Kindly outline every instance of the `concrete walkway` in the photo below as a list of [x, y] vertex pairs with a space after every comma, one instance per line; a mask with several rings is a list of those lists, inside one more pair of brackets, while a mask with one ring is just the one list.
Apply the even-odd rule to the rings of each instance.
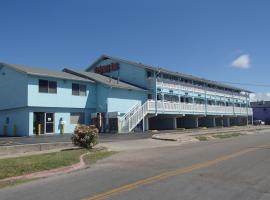
[[266, 131], [270, 131], [270, 126], [238, 126], [238, 127], [218, 128], [202, 129], [198, 129], [184, 130], [167, 133], [161, 133], [152, 135], [152, 139], [162, 140], [169, 141], [177, 141], [181, 142], [190, 141], [195, 141], [194, 136], [212, 134], [220, 134], [236, 132], [255, 133]]

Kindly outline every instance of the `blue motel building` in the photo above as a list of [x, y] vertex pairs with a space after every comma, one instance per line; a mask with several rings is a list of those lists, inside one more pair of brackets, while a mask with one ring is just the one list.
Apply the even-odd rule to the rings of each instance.
[[72, 133], [77, 124], [96, 125], [104, 133], [108, 132], [123, 133], [139, 131], [146, 131], [151, 129], [164, 130], [182, 128], [243, 126], [251, 122], [253, 114], [250, 105], [250, 91], [225, 84], [193, 76], [123, 59], [103, 55], [84, 70], [66, 68], [61, 71], [55, 71], [44, 68], [37, 68], [11, 64], [0, 63], [0, 135], [11, 136], [29, 136], [37, 134], [49, 134]]

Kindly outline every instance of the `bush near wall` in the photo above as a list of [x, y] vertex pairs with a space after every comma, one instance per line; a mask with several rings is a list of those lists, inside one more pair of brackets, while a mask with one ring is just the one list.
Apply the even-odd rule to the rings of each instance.
[[72, 134], [71, 139], [74, 145], [89, 149], [93, 148], [94, 146], [98, 144], [98, 130], [95, 126], [91, 125], [92, 126], [82, 125], [77, 125], [74, 131], [74, 134]]

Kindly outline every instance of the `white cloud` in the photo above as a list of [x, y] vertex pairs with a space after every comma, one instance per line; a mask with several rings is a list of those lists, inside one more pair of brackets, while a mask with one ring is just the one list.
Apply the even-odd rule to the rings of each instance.
[[245, 54], [241, 55], [234, 60], [231, 65], [232, 65], [232, 67], [243, 69], [247, 69], [250, 68], [251, 60], [249, 55], [248, 54]]
[[267, 92], [263, 93], [254, 93], [250, 95], [250, 100], [253, 101], [263, 101], [261, 100], [266, 101], [270, 101], [270, 92]]

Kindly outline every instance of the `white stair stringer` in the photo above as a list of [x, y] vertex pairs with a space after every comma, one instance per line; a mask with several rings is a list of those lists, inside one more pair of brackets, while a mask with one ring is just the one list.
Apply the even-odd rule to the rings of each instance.
[[119, 124], [119, 133], [124, 133], [131, 132], [140, 122], [148, 113], [148, 101], [146, 101], [143, 105], [139, 106], [138, 106], [134, 109], [132, 109], [133, 114], [127, 113], [126, 115], [127, 117], [120, 119]]

